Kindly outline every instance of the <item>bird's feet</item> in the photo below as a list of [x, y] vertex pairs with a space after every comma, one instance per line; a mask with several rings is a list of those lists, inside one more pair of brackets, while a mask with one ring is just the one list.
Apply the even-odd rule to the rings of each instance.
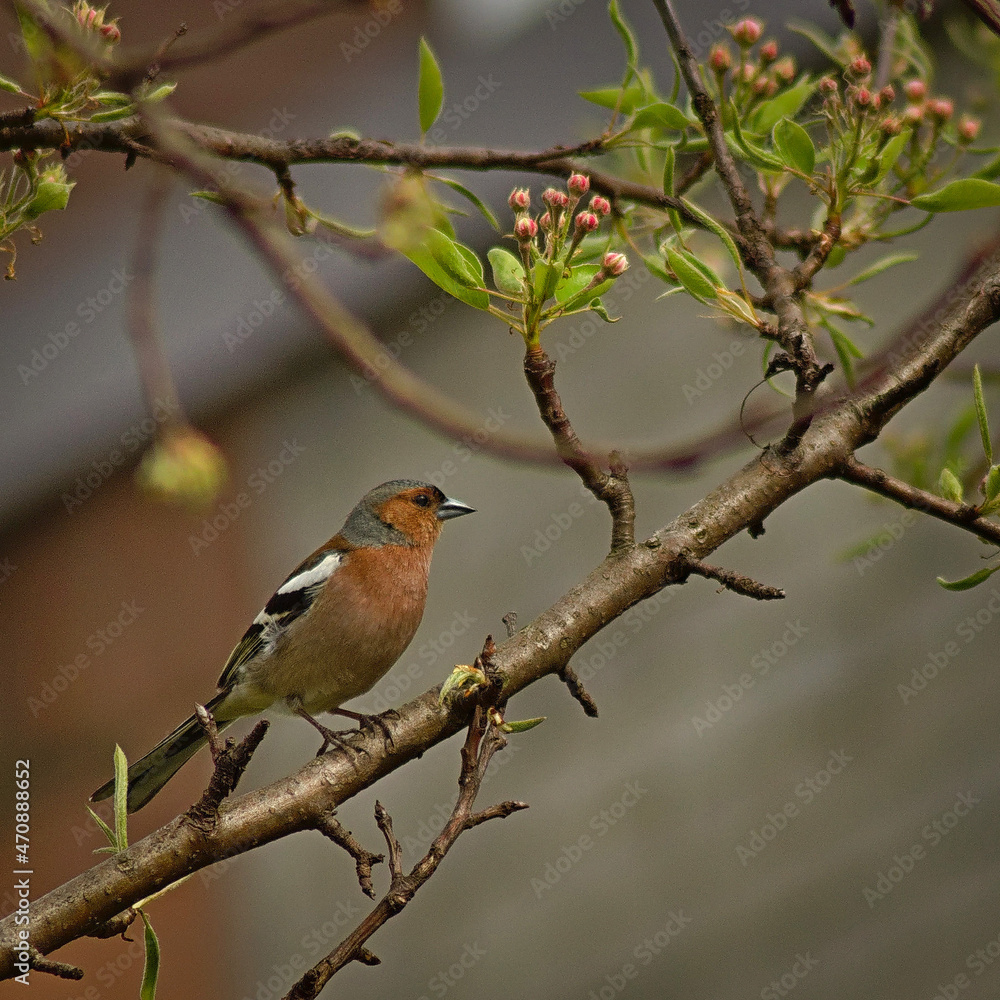
[[316, 729], [323, 738], [323, 743], [315, 756], [319, 757], [326, 753], [331, 746], [336, 746], [346, 752], [354, 758], [358, 756], [359, 751], [341, 738], [341, 734], [331, 730], [320, 723], [303, 709], [299, 708], [295, 712]]
[[[386, 721], [379, 715], [367, 715], [340, 708], [331, 710], [331, 714], [338, 714], [356, 721], [361, 729], [368, 727], [379, 729], [389, 749], [395, 749], [392, 733]], [[385, 714], [398, 718], [398, 712], [391, 708]]]

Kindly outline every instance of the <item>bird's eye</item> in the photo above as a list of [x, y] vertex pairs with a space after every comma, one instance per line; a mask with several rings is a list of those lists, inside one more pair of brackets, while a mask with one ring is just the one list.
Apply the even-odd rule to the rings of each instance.
[[425, 494], [418, 494], [413, 498], [413, 502], [419, 507], [426, 508], [430, 505], [431, 501], [429, 497]]

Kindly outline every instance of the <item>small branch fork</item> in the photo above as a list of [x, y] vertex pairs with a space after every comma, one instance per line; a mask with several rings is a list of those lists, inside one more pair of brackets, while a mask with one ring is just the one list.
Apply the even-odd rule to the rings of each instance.
[[[406, 875], [403, 870], [402, 848], [394, 834], [391, 817], [379, 801], [375, 806], [376, 822], [386, 842], [391, 882], [386, 894], [356, 929], [329, 954], [302, 976], [286, 996], [284, 1000], [313, 1000], [336, 973], [352, 961], [377, 965], [379, 960], [364, 946], [369, 938], [384, 924], [403, 909], [437, 869], [440, 863], [462, 833], [491, 819], [505, 817], [528, 807], [525, 802], [505, 801], [474, 813], [473, 806], [493, 755], [507, 744], [506, 738], [490, 717], [490, 709], [482, 703], [476, 707], [461, 754], [462, 764], [459, 779], [459, 797], [448, 821], [427, 852]], [[339, 833], [327, 833], [340, 844]], [[382, 857], [364, 853], [371, 858]]]
[[554, 383], [555, 363], [540, 346], [528, 348], [524, 360], [524, 373], [535, 398], [541, 418], [550, 431], [561, 459], [577, 473], [584, 484], [596, 497], [607, 505], [612, 518], [611, 552], [615, 554], [626, 551], [635, 545], [634, 531], [635, 507], [626, 467], [616, 451], [610, 454], [610, 472], [605, 472], [584, 449], [563, 407]]

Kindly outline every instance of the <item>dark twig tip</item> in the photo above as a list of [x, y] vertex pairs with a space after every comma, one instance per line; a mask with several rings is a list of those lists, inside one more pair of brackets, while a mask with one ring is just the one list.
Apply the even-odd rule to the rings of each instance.
[[598, 718], [598, 708], [592, 696], [587, 692], [579, 678], [568, 662], [558, 672], [559, 677], [567, 687], [571, 695], [581, 706], [588, 717]]

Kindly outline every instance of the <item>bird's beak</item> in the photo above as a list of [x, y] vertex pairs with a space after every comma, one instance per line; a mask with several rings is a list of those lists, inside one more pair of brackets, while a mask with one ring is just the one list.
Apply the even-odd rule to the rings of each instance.
[[475, 509], [459, 500], [448, 497], [439, 505], [436, 514], [437, 518], [441, 521], [458, 517], [475, 512]]

